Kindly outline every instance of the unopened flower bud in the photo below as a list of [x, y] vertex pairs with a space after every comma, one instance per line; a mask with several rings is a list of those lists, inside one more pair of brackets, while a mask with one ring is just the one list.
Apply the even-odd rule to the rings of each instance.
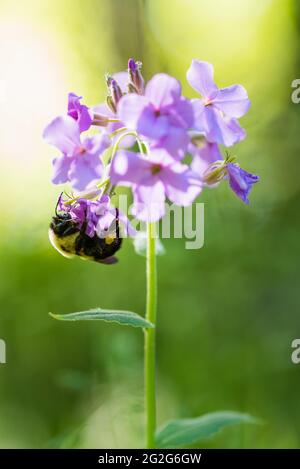
[[216, 161], [207, 168], [203, 175], [203, 181], [209, 186], [214, 186], [214, 185], [219, 183], [226, 175], [226, 166], [224, 161]]
[[106, 101], [108, 106], [113, 113], [116, 114], [117, 110], [117, 108], [111, 96], [107, 96], [107, 97]]
[[130, 82], [128, 87], [130, 92], [135, 92], [139, 94], [143, 94], [144, 92], [144, 81], [143, 77], [141, 73], [142, 63], [140, 62], [136, 62], [131, 57], [128, 62], [128, 70], [129, 78]]
[[96, 113], [94, 113], [93, 118], [92, 124], [98, 126], [105, 127], [108, 125], [109, 121], [109, 117], [107, 116]]
[[112, 112], [116, 113], [118, 103], [123, 95], [122, 91], [116, 80], [112, 77], [112, 76], [108, 75], [106, 77], [106, 81], [108, 89], [109, 94], [107, 98], [107, 103], [110, 108]]
[[138, 95], [138, 91], [137, 89], [132, 83], [128, 83], [128, 92], [131, 93], [137, 93]]

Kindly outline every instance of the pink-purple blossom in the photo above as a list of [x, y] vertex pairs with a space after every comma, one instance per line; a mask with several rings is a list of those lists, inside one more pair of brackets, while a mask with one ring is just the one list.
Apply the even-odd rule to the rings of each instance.
[[92, 124], [93, 118], [93, 114], [91, 110], [87, 106], [80, 103], [82, 97], [77, 96], [75, 93], [69, 93], [68, 98], [68, 115], [78, 122], [80, 132], [88, 130]]
[[[188, 129], [192, 127], [194, 114], [192, 105], [189, 101], [181, 96], [181, 86], [179, 81], [172, 77], [166, 74], [157, 74], [147, 83], [144, 96], [133, 93], [124, 96], [120, 101], [118, 107], [118, 115], [121, 121], [130, 129], [136, 130], [142, 136], [148, 138], [152, 141], [154, 145], [167, 151], [174, 157], [179, 158], [183, 157], [189, 141], [187, 133]], [[176, 144], [172, 141], [176, 138]]]
[[206, 141], [202, 141], [199, 145], [190, 144], [189, 149], [190, 153], [193, 155], [193, 159], [191, 163], [191, 168], [195, 173], [199, 175], [204, 184], [209, 185], [205, 179], [205, 175], [211, 165], [217, 161], [222, 161], [223, 157], [220, 151], [218, 144]]
[[190, 205], [201, 191], [202, 187], [202, 183], [200, 179], [188, 166], [176, 161], [168, 155], [165, 151], [153, 149], [148, 156], [141, 154], [124, 151], [119, 151], [116, 155], [112, 163], [110, 174], [112, 183], [132, 187], [134, 198], [134, 204], [133, 213], [139, 220], [146, 221], [157, 221], [164, 215], [166, 198], [178, 205], [185, 206]]
[[193, 100], [193, 105], [195, 117], [194, 126], [198, 131], [203, 132], [206, 138], [210, 142], [222, 144], [228, 147], [245, 138], [245, 131], [241, 127], [237, 119], [241, 117], [248, 111], [250, 104], [247, 93], [244, 87], [240, 85], [234, 85], [224, 88], [219, 89], [215, 83], [213, 77], [213, 66], [208, 62], [193, 60], [191, 65], [187, 73], [187, 80], [194, 89], [202, 95], [202, 99], [197, 99]]
[[52, 183], [59, 184], [70, 182], [72, 187], [76, 190], [81, 191], [85, 190], [92, 184], [100, 179], [103, 172], [103, 164], [100, 158], [101, 155], [110, 144], [110, 140], [107, 134], [103, 131], [93, 136], [82, 139], [78, 122], [69, 116], [62, 116], [55, 119], [45, 128], [43, 136], [46, 141], [61, 151], [61, 155], [57, 157], [53, 160], [53, 172]]

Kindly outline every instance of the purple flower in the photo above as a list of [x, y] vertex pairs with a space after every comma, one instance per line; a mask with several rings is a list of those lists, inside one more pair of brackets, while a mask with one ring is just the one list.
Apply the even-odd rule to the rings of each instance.
[[[89, 237], [93, 237], [96, 231], [96, 227], [98, 222], [98, 218], [95, 212], [95, 210], [99, 203], [93, 201], [82, 198], [79, 198], [70, 206], [66, 208], [70, 208], [66, 210], [71, 216], [72, 220], [76, 222], [80, 230], [84, 224], [85, 226], [85, 232]], [[98, 202], [101, 204], [101, 201]]]
[[100, 179], [103, 171], [103, 165], [99, 157], [110, 144], [110, 140], [106, 133], [102, 132], [90, 137], [81, 140], [79, 125], [74, 119], [69, 116], [63, 116], [55, 119], [48, 125], [44, 131], [43, 137], [49, 144], [53, 145], [61, 151], [62, 155], [53, 160], [53, 164], [54, 172], [52, 180], [53, 184], [61, 184], [69, 181], [75, 190], [82, 191], [89, 187], [91, 184]]
[[[130, 129], [136, 130], [139, 134], [153, 140], [156, 146], [165, 149], [173, 156], [177, 158], [182, 158], [189, 141], [187, 131], [193, 124], [193, 108], [190, 102], [181, 96], [181, 85], [176, 79], [166, 74], [157, 74], [147, 83], [144, 96], [133, 93], [124, 96], [120, 101], [118, 107], [118, 115], [121, 121]], [[176, 143], [172, 140], [176, 137]]]
[[191, 171], [189, 167], [178, 162], [171, 158], [164, 150], [152, 150], [149, 156], [125, 151], [119, 151], [115, 156], [112, 163], [110, 175], [112, 184], [118, 184], [132, 187], [134, 198], [134, 207], [132, 212], [140, 221], [157, 221], [165, 214], [165, 202], [166, 198], [177, 205], [186, 206], [191, 204], [202, 188], [202, 184], [199, 178]]
[[103, 195], [99, 200], [91, 200], [83, 198], [79, 198], [71, 204], [68, 204], [68, 200], [59, 199], [58, 210], [69, 213], [72, 219], [77, 225], [79, 230], [85, 225], [85, 232], [89, 237], [93, 237], [97, 233], [97, 229], [108, 230], [113, 221], [115, 220], [116, 212], [114, 207], [110, 206], [110, 200], [108, 195]]
[[[112, 227], [112, 225], [115, 229], [116, 215], [116, 208], [111, 205], [110, 198], [106, 193], [97, 200], [91, 200], [84, 198], [77, 198], [72, 204], [68, 204], [68, 200], [64, 200], [60, 197], [58, 205], [58, 209], [63, 212], [69, 213], [73, 221], [77, 224], [79, 230], [85, 225], [85, 232], [89, 237], [93, 237], [96, 233], [99, 238], [105, 238]], [[119, 220], [126, 230], [127, 235], [133, 235], [133, 230], [126, 216], [118, 211], [118, 216]]]
[[228, 147], [236, 143], [245, 137], [245, 131], [240, 126], [237, 119], [241, 117], [248, 111], [250, 104], [246, 90], [240, 85], [233, 85], [225, 88], [219, 89], [213, 79], [213, 67], [210, 63], [193, 60], [191, 65], [187, 73], [187, 79], [191, 86], [202, 95], [202, 99], [193, 100], [193, 104], [195, 117], [195, 128], [199, 131], [204, 133], [208, 141], [223, 144]]
[[259, 182], [259, 176], [249, 173], [241, 168], [240, 168], [238, 164], [232, 163], [227, 163], [226, 166], [227, 173], [230, 187], [236, 194], [245, 204], [249, 204], [248, 196], [252, 188], [253, 184]]
[[93, 115], [90, 109], [86, 106], [81, 104], [80, 101], [82, 98], [73, 93], [69, 93], [68, 98], [68, 115], [78, 122], [79, 128], [81, 132], [88, 130], [92, 124], [93, 119]]

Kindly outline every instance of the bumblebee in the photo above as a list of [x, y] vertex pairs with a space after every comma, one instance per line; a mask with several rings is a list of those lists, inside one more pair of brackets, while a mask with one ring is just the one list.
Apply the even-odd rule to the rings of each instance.
[[76, 255], [85, 260], [90, 260], [106, 264], [112, 264], [118, 261], [113, 255], [120, 249], [122, 242], [122, 238], [120, 237], [119, 220], [119, 210], [116, 208], [115, 226], [113, 231], [109, 230], [106, 236], [100, 239], [95, 233], [92, 238], [85, 233], [87, 224], [85, 221], [80, 229], [69, 213], [58, 213], [56, 206], [55, 214], [50, 225], [49, 234], [49, 238], [51, 243], [56, 250], [65, 257], [71, 258]]

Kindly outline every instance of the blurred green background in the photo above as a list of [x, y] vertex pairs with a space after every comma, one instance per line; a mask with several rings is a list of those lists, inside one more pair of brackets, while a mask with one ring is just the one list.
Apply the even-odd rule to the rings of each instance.
[[117, 266], [109, 267], [63, 258], [49, 245], [47, 231], [59, 190], [50, 184], [52, 149], [42, 142], [41, 133], [49, 120], [65, 111], [67, 91], [83, 94], [86, 104], [97, 104], [105, 99], [104, 73], [125, 70], [128, 56], [142, 60], [146, 78], [161, 70], [179, 77], [186, 96], [194, 96], [184, 77], [192, 57], [214, 63], [217, 82], [221, 87], [240, 82], [248, 89], [252, 104], [251, 110], [242, 122], [249, 136], [234, 149], [243, 168], [261, 175], [261, 183], [254, 187], [250, 207], [244, 206], [224, 184], [214, 191], [206, 190], [198, 200], [205, 202], [205, 246], [199, 251], [185, 250], [184, 240], [165, 240], [166, 255], [159, 258], [158, 371], [158, 421], [179, 417], [193, 417], [209, 411], [227, 409], [246, 411], [263, 419], [264, 425], [228, 428], [212, 440], [203, 441], [202, 447], [250, 448], [287, 448], [300, 446], [300, 367], [291, 363], [291, 341], [300, 335], [299, 308], [299, 266], [300, 142], [299, 137], [300, 107], [291, 102], [291, 82], [300, 75], [300, 14], [297, 0], [50, 0], [0, 0], [0, 124], [1, 194], [2, 207], [0, 221], [0, 337], [7, 343], [7, 365], [0, 365], [0, 447], [135, 447], [143, 445], [143, 337], [139, 330], [98, 323], [59, 323], [49, 317], [47, 312], [67, 313], [97, 306], [128, 309], [143, 314], [145, 289], [145, 260], [136, 255], [130, 241], [125, 242]]

